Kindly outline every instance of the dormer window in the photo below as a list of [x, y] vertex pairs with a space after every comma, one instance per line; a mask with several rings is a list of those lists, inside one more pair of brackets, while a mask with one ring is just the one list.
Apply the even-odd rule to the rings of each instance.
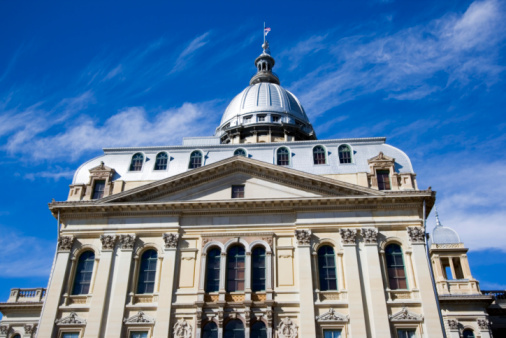
[[280, 117], [278, 116], [272, 116], [271, 118], [272, 122], [277, 123], [281, 122], [280, 121]]
[[130, 171], [141, 171], [144, 159], [143, 154], [139, 153], [135, 153], [132, 158], [130, 167]]
[[162, 152], [157, 154], [155, 163], [154, 170], [167, 170], [168, 156], [166, 152]]
[[277, 165], [286, 166], [290, 165], [290, 154], [288, 149], [284, 147], [277, 149]]
[[313, 148], [313, 163], [316, 165], [322, 165], [326, 164], [326, 159], [325, 148], [322, 146], [318, 145]]
[[258, 118], [258, 122], [264, 122], [266, 117], [265, 115], [259, 115]]
[[390, 171], [388, 170], [377, 170], [376, 173], [377, 174], [378, 188], [380, 190], [391, 190], [390, 178], [389, 175]]
[[345, 164], [350, 163], [352, 162], [351, 155], [351, 150], [349, 146], [347, 145], [340, 145], [338, 149], [339, 161], [340, 163]]
[[94, 185], [92, 199], [99, 199], [103, 197], [104, 195], [106, 181], [104, 180], [95, 180]]
[[199, 151], [193, 151], [190, 156], [189, 170], [190, 169], [198, 168], [202, 166], [202, 153]]
[[239, 148], [234, 151], [234, 156], [241, 156], [246, 157], [246, 153], [245, 149]]
[[246, 124], [251, 123], [251, 120], [252, 116], [247, 116], [243, 118], [243, 123]]

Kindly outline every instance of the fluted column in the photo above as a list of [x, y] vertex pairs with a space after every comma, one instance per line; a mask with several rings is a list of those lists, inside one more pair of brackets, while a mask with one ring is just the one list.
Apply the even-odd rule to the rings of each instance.
[[295, 234], [297, 241], [297, 252], [299, 283], [300, 313], [300, 337], [314, 337], [316, 334], [315, 314], [314, 305], [314, 290], [311, 269], [311, 251], [310, 247], [311, 239], [311, 230], [296, 230]]

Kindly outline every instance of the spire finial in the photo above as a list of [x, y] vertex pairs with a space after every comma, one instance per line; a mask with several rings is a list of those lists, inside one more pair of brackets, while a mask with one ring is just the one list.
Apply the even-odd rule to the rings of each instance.
[[436, 227], [442, 226], [439, 220], [438, 212], [437, 210], [437, 206], [435, 206], [435, 213], [436, 223]]
[[267, 40], [266, 39], [267, 34], [271, 31], [271, 28], [267, 27], [265, 27], [265, 21], [264, 24], [263, 37], [264, 41], [262, 45], [263, 50], [263, 54], [270, 54], [269, 44]]

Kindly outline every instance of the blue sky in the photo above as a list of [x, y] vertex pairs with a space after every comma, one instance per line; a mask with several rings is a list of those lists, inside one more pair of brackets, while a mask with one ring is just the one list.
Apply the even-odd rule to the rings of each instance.
[[[389, 143], [402, 149], [411, 157], [420, 187], [436, 189], [441, 222], [457, 230], [468, 248], [472, 272], [484, 289], [506, 289], [506, 233], [503, 229], [506, 217], [506, 160], [505, 81], [506, 5], [498, 1], [377, 1], [262, 2], [170, 2], [164, 1], [138, 2], [0, 1], [0, 162], [4, 191], [0, 198], [0, 301], [7, 299], [10, 288], [46, 286], [55, 246], [56, 222], [46, 207], [52, 198], [65, 201], [73, 173], [80, 163], [101, 153], [102, 147], [179, 144], [184, 136], [212, 135], [229, 101], [244, 88], [255, 71], [253, 61], [261, 51], [263, 21], [272, 28], [269, 39], [282, 85], [296, 94], [304, 106], [320, 138], [386, 136]], [[436, 224], [432, 214], [428, 221], [429, 229]]]

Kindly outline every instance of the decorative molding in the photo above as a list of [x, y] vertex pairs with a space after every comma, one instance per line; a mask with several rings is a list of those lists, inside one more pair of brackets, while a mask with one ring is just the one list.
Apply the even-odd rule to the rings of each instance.
[[489, 328], [489, 321], [486, 319], [477, 319], [477, 323], [481, 331], [482, 330], [488, 330]]
[[389, 316], [391, 322], [397, 322], [399, 321], [402, 322], [410, 321], [414, 321], [418, 322], [423, 321], [423, 316], [409, 311], [405, 306], [402, 310], [394, 314]]
[[153, 317], [146, 315], [144, 312], [140, 311], [137, 314], [128, 318], [124, 318], [123, 322], [127, 325], [132, 324], [130, 325], [141, 324], [150, 324], [150, 325], [155, 323], [155, 319]]
[[34, 333], [35, 333], [37, 324], [25, 324], [24, 327], [25, 334], [30, 334], [30, 335]]
[[6, 335], [8, 334], [10, 330], [10, 326], [8, 325], [1, 325], [0, 328], [0, 334]]
[[295, 236], [297, 240], [297, 243], [299, 246], [304, 245], [310, 245], [311, 237], [311, 230], [295, 230]]
[[377, 244], [378, 230], [374, 228], [362, 228], [362, 235], [366, 244]]
[[63, 318], [55, 320], [55, 324], [58, 326], [81, 326], [86, 325], [86, 321], [85, 319], [78, 316], [76, 312], [71, 312], [69, 315]]
[[179, 238], [179, 234], [175, 233], [165, 233], [164, 232], [163, 237], [165, 243], [165, 247], [166, 249], [173, 248], [177, 248]]
[[425, 233], [423, 228], [421, 227], [408, 227], [407, 230], [410, 240], [413, 244], [416, 243], [424, 243], [425, 241]]
[[355, 242], [357, 231], [353, 229], [340, 229], [340, 234], [342, 238], [343, 243], [346, 244], [355, 244]]
[[120, 243], [122, 249], [126, 250], [130, 250], [133, 249], [135, 243], [136, 235], [134, 234], [123, 234], [125, 235], [121, 235], [119, 239]]
[[298, 337], [298, 326], [294, 323], [293, 323], [291, 319], [287, 317], [284, 317], [278, 325], [277, 330], [277, 334], [279, 338], [294, 338]]
[[457, 320], [453, 319], [450, 319], [447, 321], [449, 329], [452, 330], [458, 330], [458, 328], [459, 324]]
[[101, 234], [100, 239], [102, 243], [102, 250], [110, 250], [114, 249], [115, 242], [116, 238], [116, 235], [102, 235]]
[[320, 322], [320, 321], [329, 322], [348, 322], [349, 320], [349, 316], [337, 312], [332, 308], [330, 308], [329, 311], [319, 316], [316, 316], [316, 320]]
[[179, 319], [174, 326], [173, 330], [174, 332], [174, 337], [177, 338], [191, 338], [192, 336], [192, 327], [191, 325], [187, 323], [187, 321], [183, 319]]
[[70, 251], [71, 249], [73, 244], [74, 238], [73, 236], [60, 236], [58, 239], [58, 250], [65, 251]]

